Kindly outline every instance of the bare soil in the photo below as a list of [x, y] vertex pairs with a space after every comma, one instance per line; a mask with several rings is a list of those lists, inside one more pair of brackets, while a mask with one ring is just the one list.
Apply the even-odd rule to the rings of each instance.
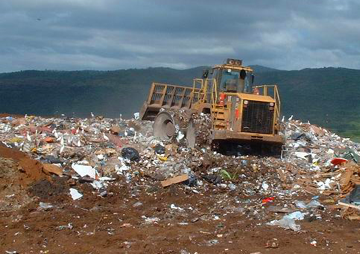
[[[322, 218], [317, 220], [310, 219], [299, 222], [302, 228], [300, 233], [273, 226], [267, 226], [262, 216], [249, 216], [238, 208], [242, 206], [235, 202], [237, 193], [230, 194], [214, 189], [208, 193], [196, 194], [183, 185], [177, 185], [163, 190], [157, 183], [150, 187], [141, 184], [131, 187], [124, 180], [109, 188], [108, 197], [100, 197], [86, 184], [76, 186], [85, 196], [80, 200], [74, 201], [65, 193], [46, 197], [45, 201], [54, 206], [51, 210], [40, 209], [38, 198], [21, 209], [14, 211], [2, 211], [0, 218], [0, 251], [15, 251], [22, 253], [90, 253], [254, 253], [358, 253], [360, 249], [360, 227], [359, 222], [346, 221], [336, 216], [337, 212], [324, 213]], [[311, 241], [316, 241], [316, 246], [311, 245]], [[269, 206], [263, 208], [266, 214]], [[171, 208], [172, 204], [181, 209]], [[48, 189], [47, 185], [43, 183], [44, 189]], [[148, 223], [146, 218], [150, 218]]]
[[[20, 253], [196, 253], [360, 253], [360, 221], [350, 221], [342, 219], [338, 209], [328, 206], [310, 212], [303, 221], [296, 222], [301, 226], [301, 231], [297, 232], [265, 224], [271, 220], [281, 218], [283, 214], [277, 214], [271, 211], [274, 206], [283, 206], [285, 200], [275, 199], [273, 203], [261, 205], [261, 201], [264, 197], [256, 195], [248, 196], [240, 190], [230, 191], [213, 186], [204, 191], [179, 184], [163, 189], [158, 181], [144, 176], [135, 177], [129, 184], [123, 176], [107, 187], [107, 196], [103, 197], [87, 183], [72, 182], [68, 177], [49, 177], [43, 173], [41, 163], [31, 159], [21, 152], [0, 146], [0, 197], [1, 201], [0, 218], [0, 254], [10, 250]], [[84, 196], [79, 200], [73, 201], [69, 194], [69, 187], [77, 188]], [[310, 196], [293, 196], [293, 200], [311, 200]], [[45, 202], [53, 208], [42, 208], [39, 202]], [[320, 197], [320, 202], [324, 203], [325, 197]]]

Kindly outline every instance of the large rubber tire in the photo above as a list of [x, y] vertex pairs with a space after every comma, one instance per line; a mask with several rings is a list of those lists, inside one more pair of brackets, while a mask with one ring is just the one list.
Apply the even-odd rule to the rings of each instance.
[[185, 111], [177, 110], [167, 110], [159, 113], [155, 119], [153, 127], [154, 129], [154, 136], [165, 142], [175, 142], [180, 132], [185, 136], [183, 139], [177, 141], [180, 145], [184, 145], [190, 148], [195, 148], [195, 146], [203, 147], [211, 143], [209, 140], [211, 132], [211, 122], [210, 118], [204, 114], [192, 113], [192, 114]]
[[170, 113], [163, 111], [165, 112], [160, 112], [155, 119], [153, 127], [154, 136], [161, 139], [163, 141], [170, 141], [174, 138], [177, 133], [174, 120]]

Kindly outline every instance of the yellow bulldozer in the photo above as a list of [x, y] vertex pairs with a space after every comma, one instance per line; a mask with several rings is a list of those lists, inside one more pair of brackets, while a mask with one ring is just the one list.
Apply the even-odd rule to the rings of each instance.
[[244, 144], [257, 145], [280, 149], [284, 142], [284, 138], [280, 133], [280, 98], [276, 85], [267, 85], [255, 86], [253, 69], [242, 65], [242, 61], [235, 59], [227, 59], [224, 64], [214, 66], [209, 70], [205, 70], [202, 77], [194, 79], [192, 87], [156, 83], [152, 84], [149, 94], [140, 111], [140, 120], [154, 120], [154, 135], [165, 141], [173, 138], [178, 134], [179, 126], [173, 112], [184, 111], [189, 113], [190, 117], [187, 122], [187, 126], [182, 125], [181, 127], [189, 147], [194, 147], [196, 142], [196, 126], [191, 119], [191, 114], [208, 114], [211, 120], [210, 133], [208, 138], [214, 146], [234, 144]]

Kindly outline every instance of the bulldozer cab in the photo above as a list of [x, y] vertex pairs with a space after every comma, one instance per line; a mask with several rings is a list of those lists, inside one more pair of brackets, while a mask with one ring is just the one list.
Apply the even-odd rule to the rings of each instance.
[[216, 66], [212, 68], [209, 78], [216, 80], [217, 86], [218, 86], [217, 91], [220, 92], [249, 93], [252, 93], [252, 89], [254, 80], [253, 70], [249, 67], [243, 67], [241, 60], [228, 59], [226, 64]]

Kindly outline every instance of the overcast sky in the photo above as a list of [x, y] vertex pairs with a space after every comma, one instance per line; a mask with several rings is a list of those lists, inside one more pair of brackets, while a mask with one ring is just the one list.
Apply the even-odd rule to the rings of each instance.
[[178, 68], [184, 68], [221, 63], [228, 57], [243, 59], [245, 64], [257, 64], [286, 70], [330, 66], [354, 68], [360, 69], [360, 1], [354, 0], [274, 0], [229, 1], [221, 0], [103, 0], [0, 0], [0, 72], [5, 72], [32, 69], [73, 70], [95, 69], [106, 70], [162, 66]]

